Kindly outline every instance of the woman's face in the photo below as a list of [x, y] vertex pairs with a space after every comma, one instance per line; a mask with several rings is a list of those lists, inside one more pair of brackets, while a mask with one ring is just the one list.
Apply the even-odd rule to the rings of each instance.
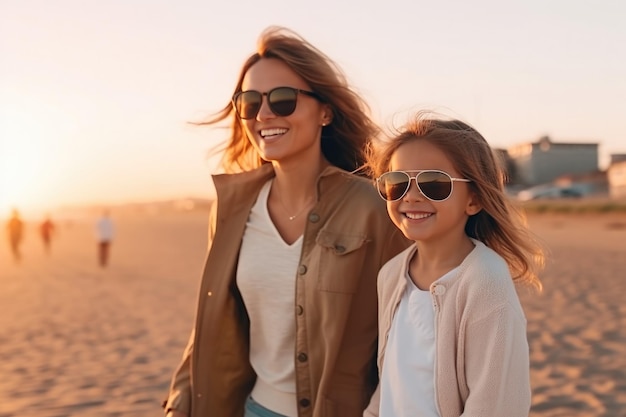
[[[248, 120], [241, 119], [242, 126], [248, 138], [263, 159], [274, 163], [283, 164], [293, 163], [298, 164], [307, 163], [316, 164], [321, 156], [321, 132], [322, 126], [330, 121], [330, 112], [327, 106], [323, 104], [313, 97], [300, 93], [297, 97], [295, 109], [290, 115], [282, 116], [274, 114], [268, 105], [268, 96], [264, 94], [260, 108], [256, 116]], [[247, 72], [242, 81], [242, 91], [255, 90], [261, 93], [266, 93], [277, 87], [290, 87], [308, 91], [312, 91], [308, 84], [280, 60], [265, 58], [253, 65]]]

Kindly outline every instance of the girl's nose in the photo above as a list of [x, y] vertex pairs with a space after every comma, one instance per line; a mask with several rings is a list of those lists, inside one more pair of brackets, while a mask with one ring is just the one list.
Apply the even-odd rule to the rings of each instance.
[[404, 201], [421, 201], [425, 199], [425, 198], [419, 189], [416, 180], [412, 177], [409, 182], [409, 187], [404, 197], [403, 198]]

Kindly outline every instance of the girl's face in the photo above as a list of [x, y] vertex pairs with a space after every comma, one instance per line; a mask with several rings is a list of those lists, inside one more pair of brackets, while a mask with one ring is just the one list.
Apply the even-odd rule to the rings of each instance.
[[[391, 219], [407, 238], [417, 242], [446, 243], [452, 243], [456, 239], [462, 238], [465, 234], [464, 228], [469, 216], [477, 213], [480, 209], [467, 182], [454, 181], [451, 195], [444, 201], [431, 201], [421, 193], [412, 177], [408, 192], [398, 201], [387, 201], [387, 209]], [[460, 173], [456, 170], [451, 161], [440, 148], [426, 140], [417, 139], [402, 145], [395, 151], [390, 160], [390, 171], [439, 170], [447, 173], [454, 178], [461, 178]], [[413, 178], [417, 172], [408, 172]]]
[[[256, 117], [241, 121], [245, 133], [261, 157], [265, 160], [283, 164], [290, 162], [297, 164], [316, 163], [321, 155], [321, 133], [322, 125], [330, 122], [330, 109], [315, 98], [300, 92], [297, 96], [295, 110], [289, 116], [281, 116], [274, 114], [268, 105], [268, 95], [263, 96], [261, 106]], [[242, 91], [255, 90], [262, 93], [266, 93], [277, 87], [290, 87], [308, 91], [312, 91], [306, 82], [281, 61], [276, 59], [261, 59], [248, 70], [242, 81]]]

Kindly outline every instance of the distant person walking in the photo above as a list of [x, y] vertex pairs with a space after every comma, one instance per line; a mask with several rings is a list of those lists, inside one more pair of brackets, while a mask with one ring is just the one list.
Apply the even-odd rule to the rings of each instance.
[[21, 257], [20, 246], [22, 241], [23, 235], [24, 224], [17, 209], [13, 209], [11, 216], [8, 221], [6, 225], [8, 239], [15, 262], [19, 263], [21, 261]]
[[109, 260], [110, 248], [114, 235], [114, 226], [108, 210], [105, 210], [102, 215], [98, 220], [96, 224], [96, 232], [98, 244], [98, 257], [99, 265], [104, 268], [108, 265]]
[[39, 227], [39, 231], [44, 247], [46, 254], [50, 254], [50, 249], [52, 237], [55, 232], [55, 225], [51, 220], [50, 216], [46, 216], [46, 217]]

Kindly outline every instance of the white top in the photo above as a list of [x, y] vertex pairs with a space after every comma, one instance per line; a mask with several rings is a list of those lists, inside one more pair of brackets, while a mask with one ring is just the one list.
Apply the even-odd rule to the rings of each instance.
[[275, 412], [291, 417], [297, 417], [297, 406], [295, 376], [295, 287], [296, 273], [302, 246], [302, 236], [289, 246], [279, 234], [271, 220], [267, 207], [267, 201], [272, 180], [262, 187], [258, 198], [249, 215], [239, 257], [236, 280], [244, 301], [250, 320], [250, 362], [257, 375], [256, 383], [251, 394], [255, 401]]
[[[475, 247], [459, 266], [430, 285], [430, 292], [435, 308], [435, 394], [438, 410], [442, 417], [486, 416], [528, 417], [531, 404], [529, 350], [524, 312], [515, 288], [507, 261], [479, 240], [471, 239]], [[379, 370], [386, 368], [386, 351], [389, 333], [398, 307], [404, 295], [408, 283], [405, 277], [409, 260], [417, 250], [416, 245], [412, 245], [385, 264], [380, 270], [378, 277], [379, 315], [379, 334], [378, 365]], [[364, 416], [374, 417], [379, 415], [380, 401], [380, 386], [373, 395]]]
[[389, 333], [384, 366], [381, 375], [381, 388], [380, 417], [439, 417], [435, 401], [434, 382], [435, 338], [434, 311], [433, 302], [429, 291], [420, 290], [406, 273], [408, 284], [400, 302]]
[[99, 242], [104, 242], [111, 241], [114, 236], [114, 228], [112, 220], [108, 217], [101, 217], [96, 224], [96, 236]]

